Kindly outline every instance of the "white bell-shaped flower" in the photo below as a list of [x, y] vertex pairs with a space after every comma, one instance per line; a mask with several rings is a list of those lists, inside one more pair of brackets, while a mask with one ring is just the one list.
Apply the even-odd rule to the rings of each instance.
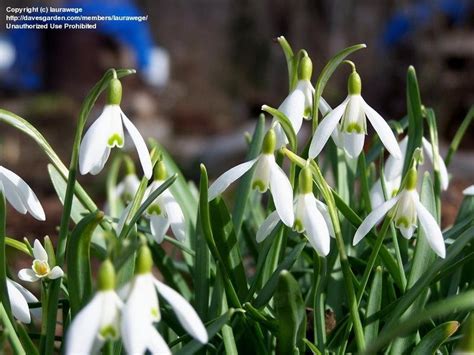
[[42, 221], [46, 220], [44, 211], [36, 195], [24, 180], [10, 170], [0, 165], [0, 188], [5, 197], [12, 206], [19, 212], [23, 214], [30, 213], [35, 218]]
[[92, 299], [74, 318], [68, 330], [66, 341], [66, 355], [85, 354], [97, 354], [107, 340], [117, 340], [120, 335], [120, 313], [123, 303], [114, 290], [115, 286], [115, 272], [112, 263], [107, 259], [101, 266], [99, 271], [98, 290]]
[[[312, 140], [309, 151], [309, 157], [314, 158], [318, 156], [332, 134], [338, 146], [343, 147], [346, 153], [352, 158], [357, 158], [362, 151], [367, 131], [366, 116], [372, 125], [386, 149], [397, 159], [401, 159], [401, 153], [394, 135], [386, 121], [372, 108], [365, 102], [361, 95], [361, 78], [355, 70], [350, 75], [348, 81], [348, 96], [340, 105], [335, 108], [322, 120], [315, 133]], [[333, 134], [336, 129], [338, 134]]]
[[21, 280], [29, 282], [33, 282], [37, 281], [41, 279], [48, 279], [53, 280], [62, 277], [64, 274], [63, 270], [58, 266], [50, 267], [48, 260], [48, 255], [45, 249], [42, 245], [40, 241], [36, 239], [34, 242], [33, 250], [33, 254], [34, 258], [31, 268], [26, 268], [19, 271], [18, 276]]
[[126, 175], [123, 179], [116, 187], [115, 192], [116, 196], [122, 199], [127, 202], [131, 201], [137, 192], [140, 184], [140, 181], [137, 176], [133, 173]]
[[155, 354], [171, 354], [170, 350], [156, 329], [154, 323], [160, 320], [159, 302], [156, 291], [169, 303], [183, 328], [194, 338], [204, 344], [208, 342], [208, 335], [206, 329], [193, 307], [178, 293], [155, 278], [151, 272], [152, 262], [150, 250], [146, 246], [142, 246], [138, 253], [134, 279], [123, 289], [123, 294], [126, 301], [122, 311], [121, 331], [123, 335], [123, 343], [127, 352], [131, 354], [144, 354], [146, 349]]
[[[278, 108], [278, 110], [288, 118], [292, 125], [295, 134], [297, 134], [301, 128], [303, 120], [303, 118], [308, 119], [311, 115], [313, 104], [313, 98], [315, 89], [311, 83], [312, 69], [312, 64], [311, 60], [308, 56], [304, 56], [300, 61], [298, 71], [298, 81], [296, 87], [289, 94]], [[278, 149], [289, 143], [288, 140], [280, 124], [276, 123], [277, 119], [273, 116], [274, 127], [276, 135], [276, 148]], [[319, 110], [324, 117], [331, 109], [327, 102], [321, 97], [320, 99]]]
[[13, 316], [19, 321], [28, 325], [31, 321], [30, 309], [29, 308], [28, 303], [38, 302], [38, 300], [31, 292], [21, 285], [14, 281], [7, 278], [6, 280], [9, 299]]
[[[184, 215], [180, 206], [169, 189], [167, 189], [157, 197], [154, 201], [148, 208], [145, 215], [150, 221], [150, 225], [151, 233], [157, 243], [161, 243], [163, 240], [166, 233], [170, 227], [177, 240], [184, 241], [186, 236], [186, 225]], [[159, 161], [155, 167], [155, 179], [146, 190], [144, 196], [144, 201], [152, 193], [161, 186], [167, 177], [167, 173], [164, 161]]]
[[211, 201], [223, 192], [229, 185], [242, 176], [255, 165], [255, 171], [252, 180], [252, 188], [257, 189], [262, 193], [266, 192], [269, 188], [272, 195], [276, 210], [283, 223], [292, 228], [294, 222], [293, 201], [293, 191], [290, 183], [285, 173], [278, 165], [275, 160], [274, 153], [276, 141], [276, 136], [274, 130], [270, 129], [265, 136], [261, 153], [256, 159], [243, 163], [232, 168], [223, 174], [209, 187], [208, 200]]
[[[402, 154], [402, 159], [397, 159], [390, 155], [386, 161], [384, 175], [387, 197], [389, 198], [395, 196], [399, 190], [402, 178], [404, 160], [406, 155], [408, 140], [408, 136], [405, 136], [399, 143], [400, 150]], [[426, 172], [433, 173], [434, 162], [432, 146], [430, 142], [423, 137], [422, 140], [423, 154], [424, 158], [422, 163], [418, 166], [419, 174], [422, 175]], [[379, 178], [374, 184], [370, 192], [372, 208], [375, 208], [380, 205], [385, 201], [381, 181]], [[439, 164], [440, 181], [442, 190], [446, 190], [449, 185], [449, 178], [446, 166], [442, 158], [440, 156], [438, 160]], [[417, 185], [418, 192], [419, 190], [420, 192], [422, 180], [419, 178]]]
[[123, 148], [125, 140], [123, 126], [126, 128], [136, 148], [145, 176], [149, 179], [152, 175], [152, 165], [148, 149], [144, 140], [135, 126], [122, 111], [120, 107], [122, 92], [122, 87], [120, 81], [116, 78], [111, 80], [109, 88], [108, 102], [104, 108], [102, 113], [90, 127], [83, 138], [80, 146], [79, 161], [79, 168], [82, 175], [89, 173], [94, 175], [98, 174], [103, 168], [110, 154], [111, 149], [115, 147]]
[[418, 193], [416, 190], [417, 180], [417, 175], [416, 170], [412, 168], [408, 171], [405, 187], [397, 196], [393, 197], [376, 208], [369, 214], [356, 231], [353, 241], [353, 245], [357, 244], [369, 233], [372, 228], [380, 222], [387, 213], [393, 213], [395, 226], [398, 228], [403, 236], [408, 239], [412, 237], [414, 232], [418, 225], [417, 220], [424, 231], [428, 242], [433, 251], [443, 259], [446, 253], [444, 239], [440, 227], [435, 219], [420, 201]]
[[[334, 231], [327, 207], [325, 204], [315, 198], [312, 191], [312, 178], [310, 169], [305, 167], [300, 171], [299, 182], [299, 192], [295, 200], [295, 219], [293, 229], [299, 233], [304, 233], [313, 248], [322, 256], [326, 256], [330, 250], [330, 235], [334, 237]], [[266, 239], [278, 223], [280, 219], [276, 211], [273, 211], [262, 224], [257, 232], [256, 239], [259, 243]]]

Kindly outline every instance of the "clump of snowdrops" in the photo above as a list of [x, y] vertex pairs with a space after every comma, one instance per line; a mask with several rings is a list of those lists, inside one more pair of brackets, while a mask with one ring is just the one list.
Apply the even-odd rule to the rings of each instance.
[[[248, 151], [245, 161], [219, 176], [210, 184], [204, 164], [198, 185], [186, 180], [164, 148], [152, 140], [147, 143], [133, 123], [121, 109], [122, 83], [134, 70], [108, 70], [86, 97], [79, 116], [68, 169], [39, 131], [23, 118], [0, 109], [0, 121], [12, 126], [36, 141], [49, 160], [47, 170], [63, 207], [56, 247], [48, 237], [20, 241], [6, 235], [6, 200], [19, 212], [41, 220], [47, 218], [36, 195], [20, 176], [0, 166], [0, 322], [2, 347], [19, 354], [83, 354], [103, 352], [107, 354], [228, 353], [285, 354], [308, 353], [405, 353], [420, 354], [474, 351], [474, 298], [472, 269], [474, 259], [473, 188], [468, 188], [453, 226], [441, 225], [441, 195], [449, 186], [449, 165], [474, 114], [474, 108], [468, 113], [443, 159], [439, 152], [436, 115], [427, 102], [423, 105], [413, 67], [408, 68], [406, 90], [407, 116], [388, 121], [375, 110], [384, 108], [363, 99], [363, 76], [348, 56], [366, 46], [358, 44], [338, 52], [315, 77], [311, 58], [304, 49], [295, 53], [283, 36], [278, 38], [288, 65], [289, 92], [277, 109], [264, 104], [253, 135], [247, 135]], [[106, 174], [107, 200], [104, 213], [80, 184], [79, 174]], [[323, 99], [324, 89], [335, 69], [348, 71], [347, 96], [342, 93], [334, 108]], [[8, 270], [5, 247], [17, 249], [31, 259], [31, 268]], [[85, 130], [92, 109], [100, 95], [107, 95], [102, 114]], [[123, 149], [126, 144], [136, 148], [140, 169]], [[307, 141], [298, 134], [304, 124], [312, 133]], [[41, 293], [38, 297], [28, 290], [30, 283], [38, 283]], [[223, 193], [237, 180], [235, 194]]]

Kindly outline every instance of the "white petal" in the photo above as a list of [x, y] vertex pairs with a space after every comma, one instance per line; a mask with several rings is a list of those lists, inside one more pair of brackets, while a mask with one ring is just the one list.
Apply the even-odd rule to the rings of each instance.
[[149, 179], [152, 177], [152, 164], [149, 152], [145, 142], [138, 130], [123, 112], [121, 112], [122, 119], [125, 126], [137, 150], [138, 155], [146, 178]]
[[89, 354], [98, 340], [98, 333], [100, 325], [100, 317], [103, 305], [103, 292], [98, 292], [93, 298], [76, 316], [69, 327], [66, 339], [66, 355]]
[[33, 270], [28, 268], [24, 268], [26, 269], [22, 269], [18, 272], [18, 276], [21, 280], [29, 282], [34, 282], [40, 279], [38, 278]]
[[320, 97], [319, 107], [319, 111], [320, 111], [323, 117], [324, 117], [332, 110], [330, 106], [327, 102], [323, 97]]
[[56, 279], [62, 277], [64, 274], [63, 270], [58, 266], [54, 266], [48, 275], [48, 278], [54, 280], [52, 279]]
[[149, 326], [147, 332], [148, 330], [148, 338], [147, 347], [151, 354], [156, 355], [171, 355], [172, 353], [165, 341], [154, 327], [155, 326]]
[[256, 241], [259, 243], [266, 239], [270, 234], [276, 226], [280, 220], [280, 218], [276, 210], [272, 212], [268, 216], [261, 225], [258, 230], [256, 236]]
[[408, 136], [406, 136], [400, 141], [399, 146], [402, 156], [401, 160], [396, 158], [392, 155], [389, 155], [386, 162], [384, 166], [384, 172], [387, 180], [392, 180], [398, 178], [402, 175], [404, 162], [407, 148], [408, 140]]
[[214, 199], [226, 189], [231, 184], [236, 180], [246, 173], [247, 171], [251, 169], [253, 165], [257, 162], [258, 158], [257, 158], [250, 161], [240, 164], [229, 170], [216, 179], [213, 184], [209, 187], [208, 194], [208, 200], [211, 201]]
[[463, 194], [466, 195], [474, 195], [474, 185], [472, 185], [467, 188], [463, 190]]
[[365, 137], [365, 134], [349, 133], [342, 132], [340, 135], [342, 137], [344, 150], [351, 158], [356, 158], [359, 156], [363, 149]]
[[33, 254], [35, 259], [43, 261], [48, 262], [48, 256], [46, 251], [39, 240], [37, 239], [35, 239], [33, 249]]
[[[101, 156], [98, 156], [98, 158], [96, 161], [94, 166], [92, 166], [89, 172], [90, 174], [95, 175], [99, 174], [102, 170], [110, 155], [111, 149], [107, 146], [106, 145], [103, 151]], [[98, 152], [99, 154], [99, 149]]]
[[405, 239], [410, 239], [413, 237], [416, 226], [411, 226], [407, 228], [403, 227], [398, 227], [402, 235]]
[[[123, 126], [121, 116], [122, 110], [121, 112], [120, 106], [116, 105], [110, 105], [110, 108], [113, 113], [110, 114], [110, 124], [108, 128], [107, 146], [110, 148], [116, 147], [121, 148], [124, 146], [124, 141], [125, 141], [124, 137]], [[121, 141], [114, 140], [110, 142], [110, 138], [115, 136], [120, 137]]]
[[[448, 189], [449, 183], [449, 177], [446, 166], [442, 157], [438, 154], [439, 171], [440, 175], [441, 188], [444, 190]], [[434, 160], [432, 144], [426, 139], [423, 136], [422, 141], [424, 151], [430, 161], [432, 166], [434, 167]]]
[[321, 213], [328, 227], [330, 236], [334, 238], [335, 238], [335, 234], [331, 218], [329, 213], [328, 208], [324, 203], [316, 199], [315, 198], [316, 206]]
[[31, 318], [29, 308], [26, 300], [22, 293], [17, 289], [12, 281], [7, 278], [7, 288], [13, 316], [21, 322], [27, 324], [31, 323]]
[[317, 129], [312, 139], [311, 144], [309, 150], [309, 157], [313, 159], [318, 156], [321, 151], [334, 130], [342, 117], [347, 104], [350, 98], [346, 98], [342, 103], [333, 110], [322, 120]]
[[276, 149], [279, 149], [287, 144], [288, 144], [288, 140], [283, 129], [279, 123], [275, 123], [274, 127], [273, 127], [275, 134], [276, 139], [276, 143], [275, 145]]
[[374, 184], [371, 189], [370, 192], [370, 196], [371, 206], [373, 210], [385, 202], [381, 180], [379, 178]]
[[304, 113], [305, 100], [305, 96], [301, 90], [295, 89], [289, 94], [279, 107], [278, 110], [282, 113], [288, 118], [291, 123], [296, 134], [298, 133], [301, 127]]
[[290, 183], [285, 173], [278, 165], [275, 161], [272, 161], [270, 169], [270, 188], [276, 210], [281, 219], [283, 223], [290, 227], [292, 227], [294, 223], [293, 195], [293, 191]]
[[446, 250], [444, 241], [442, 233], [438, 224], [434, 218], [426, 208], [422, 205], [420, 201], [415, 201], [418, 217], [420, 224], [424, 231], [428, 242], [431, 247], [435, 252], [438, 255], [442, 258], [445, 258]]
[[386, 148], [394, 157], [398, 159], [402, 159], [402, 154], [399, 147], [396, 139], [391, 129], [385, 120], [372, 108], [361, 98], [363, 104], [364, 110], [368, 118], [378, 135], [383, 144]]
[[184, 241], [186, 237], [185, 233], [186, 227], [184, 215], [181, 208], [177, 202], [171, 194], [165, 198], [164, 205], [172, 231], [177, 240]]
[[110, 105], [106, 105], [102, 113], [90, 127], [84, 136], [80, 145], [79, 162], [79, 168], [82, 175], [86, 174], [93, 170], [98, 173], [104, 165], [103, 159], [105, 152], [109, 149], [107, 146], [107, 142], [109, 131], [110, 121], [111, 121], [110, 117], [113, 113], [110, 109]]
[[[45, 213], [36, 195], [26, 182], [20, 177], [11, 171], [3, 167], [0, 167], [0, 178], [4, 187], [6, 197], [13, 206], [16, 209], [21, 213], [25, 213], [27, 211], [35, 218], [42, 221], [45, 221]], [[18, 205], [18, 198], [21, 202], [21, 206]], [[9, 193], [11, 190], [12, 194]]]
[[399, 195], [385, 202], [377, 208], [372, 211], [365, 219], [361, 224], [354, 235], [353, 244], [354, 245], [358, 244], [363, 237], [365, 237], [375, 225], [379, 223], [380, 221], [395, 204], [396, 204], [400, 197]]
[[306, 232], [309, 241], [313, 248], [317, 251], [319, 255], [324, 256], [328, 255], [330, 248], [330, 239], [328, 227], [324, 218], [317, 207], [315, 198], [311, 192], [303, 196], [304, 200], [305, 208], [303, 212], [303, 220], [302, 222]]
[[188, 302], [186, 299], [173, 289], [155, 279], [154, 281], [158, 291], [163, 298], [170, 304], [183, 328], [193, 337], [203, 344], [207, 343], [208, 339], [208, 334], [201, 320], [192, 306]]
[[168, 219], [162, 215], [158, 215], [154, 214], [149, 217], [150, 219], [150, 227], [151, 233], [154, 238], [159, 245], [163, 242], [164, 237], [170, 226]]

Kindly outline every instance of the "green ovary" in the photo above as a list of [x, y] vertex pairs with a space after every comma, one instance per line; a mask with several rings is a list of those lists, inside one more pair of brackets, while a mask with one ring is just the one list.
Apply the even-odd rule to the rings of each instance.
[[124, 142], [122, 137], [119, 134], [115, 133], [113, 135], [109, 137], [107, 143], [109, 147], [119, 146], [119, 147], [123, 146]]

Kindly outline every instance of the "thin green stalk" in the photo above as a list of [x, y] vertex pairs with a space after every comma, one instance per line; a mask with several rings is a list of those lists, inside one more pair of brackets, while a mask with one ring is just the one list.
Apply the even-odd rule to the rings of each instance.
[[[48, 309], [49, 293], [47, 287], [47, 286], [42, 280], [41, 283], [41, 294], [42, 314], [41, 312], [42, 318], [41, 327], [40, 346], [40, 350], [44, 348], [45, 346], [46, 337], [48, 329]], [[56, 322], [56, 318], [54, 318], [54, 325]], [[43, 353], [42, 350], [41, 353]]]
[[318, 256], [316, 252], [314, 252], [315, 263], [314, 278], [314, 284], [315, 290], [313, 302], [313, 328], [315, 342], [321, 352], [325, 352], [326, 335], [325, 318], [325, 294], [323, 291], [323, 286], [327, 271], [327, 267], [326, 258]]
[[7, 272], [6, 253], [5, 249], [6, 229], [6, 205], [5, 198], [2, 192], [0, 190], [0, 303], [4, 304], [4, 309], [9, 319], [13, 321], [7, 285]]
[[8, 338], [9, 336], [11, 346], [13, 351], [15, 355], [21, 355], [26, 354], [25, 350], [24, 350], [20, 341], [16, 333], [15, 328], [5, 308], [3, 303], [0, 302], [0, 319], [3, 326], [3, 332], [7, 333]]

